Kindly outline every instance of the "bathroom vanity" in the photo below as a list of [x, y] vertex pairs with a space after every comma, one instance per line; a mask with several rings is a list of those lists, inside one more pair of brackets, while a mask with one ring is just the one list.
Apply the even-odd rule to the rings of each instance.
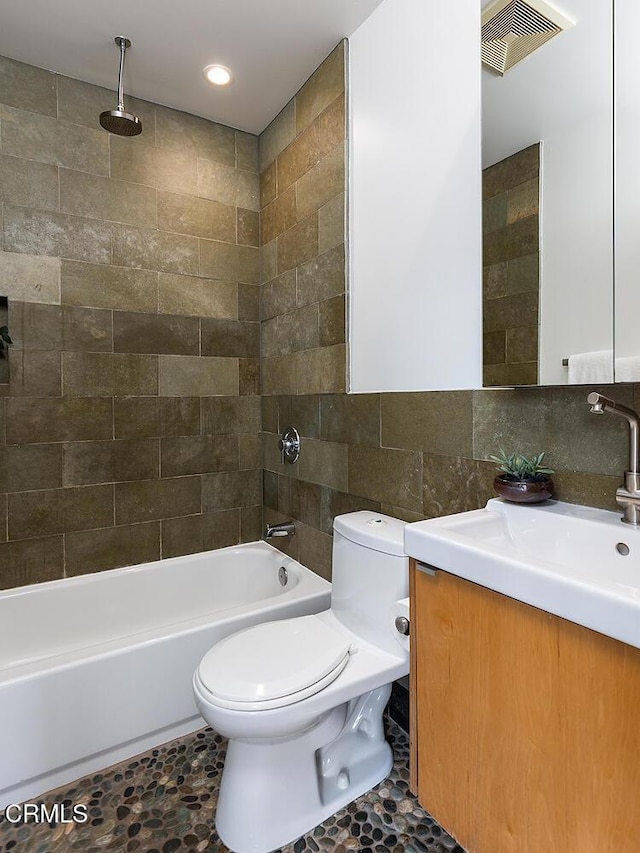
[[[617, 514], [590, 510], [585, 517], [566, 515], [560, 519], [569, 531], [564, 541], [552, 543], [545, 551], [544, 530], [564, 512], [536, 515], [537, 509], [517, 507], [502, 515], [488, 509], [451, 517], [453, 531], [447, 531], [445, 518], [409, 526], [404, 545], [415, 558], [411, 562], [412, 640], [411, 648], [412, 746], [412, 786], [423, 806], [471, 853], [636, 853], [640, 846], [640, 648], [552, 612], [553, 602], [546, 608], [516, 599], [540, 596], [536, 578], [522, 570], [535, 539], [541, 543], [536, 572], [549, 576], [563, 573], [562, 561], [572, 565], [572, 540], [587, 540], [596, 560], [607, 550], [610, 538], [614, 559], [601, 561], [614, 579], [608, 596], [599, 591], [587, 607], [586, 588], [598, 573], [593, 564], [565, 579], [578, 603], [578, 618], [584, 622], [600, 618], [596, 611], [616, 610], [615, 594], [632, 608], [640, 605], [640, 532], [620, 523]], [[631, 624], [620, 609], [615, 616], [623, 634]], [[422, 560], [443, 547], [436, 563]], [[562, 590], [551, 596], [564, 609]], [[450, 564], [442, 543], [449, 537]], [[477, 533], [489, 521], [491, 535]], [[626, 554], [614, 549], [623, 543], [630, 549]], [[493, 550], [494, 566], [485, 563]]]

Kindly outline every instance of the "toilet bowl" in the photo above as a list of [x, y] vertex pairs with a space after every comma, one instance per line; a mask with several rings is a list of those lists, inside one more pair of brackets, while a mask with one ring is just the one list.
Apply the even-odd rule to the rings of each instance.
[[408, 673], [408, 651], [393, 626], [394, 604], [408, 595], [408, 561], [403, 550], [403, 522], [371, 512], [358, 512], [335, 518], [334, 526], [332, 608], [321, 613], [257, 625], [225, 638], [205, 655], [194, 675], [193, 684], [197, 707], [209, 725], [229, 740], [217, 805], [216, 828], [221, 839], [235, 853], [266, 853], [295, 840], [384, 779], [392, 767], [392, 752], [384, 737], [382, 716], [391, 691], [391, 682]]

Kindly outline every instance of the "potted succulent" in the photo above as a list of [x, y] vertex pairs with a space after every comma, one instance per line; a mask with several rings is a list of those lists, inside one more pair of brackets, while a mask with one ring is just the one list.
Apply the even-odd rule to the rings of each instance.
[[554, 485], [549, 475], [554, 474], [553, 470], [543, 465], [544, 452], [528, 457], [518, 453], [507, 454], [501, 449], [499, 456], [490, 456], [491, 460], [497, 463], [497, 468], [499, 472], [494, 481], [494, 487], [497, 494], [509, 501], [521, 503], [533, 503], [545, 500], [552, 496], [554, 489]]

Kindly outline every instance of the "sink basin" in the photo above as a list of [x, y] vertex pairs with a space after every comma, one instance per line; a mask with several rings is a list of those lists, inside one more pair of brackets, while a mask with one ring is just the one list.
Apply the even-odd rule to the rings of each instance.
[[640, 648], [640, 530], [622, 523], [618, 513], [551, 501], [534, 506], [512, 504], [499, 499], [491, 499], [484, 509], [408, 524], [405, 529], [405, 552], [420, 562], [445, 571]]

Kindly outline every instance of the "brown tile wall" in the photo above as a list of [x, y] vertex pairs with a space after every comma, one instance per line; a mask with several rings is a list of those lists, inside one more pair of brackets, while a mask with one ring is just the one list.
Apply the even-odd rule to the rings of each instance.
[[534, 385], [538, 384], [540, 227], [540, 144], [535, 144], [484, 170], [483, 175], [483, 385], [488, 386], [503, 386]]
[[[258, 539], [263, 511], [265, 520], [296, 519], [299, 535], [283, 546], [316, 571], [330, 577], [332, 520], [336, 514], [360, 508], [378, 509], [411, 520], [479, 507], [492, 495], [493, 466], [485, 460], [500, 447], [547, 452], [562, 500], [614, 509], [614, 491], [626, 462], [626, 427], [614, 419], [590, 418], [583, 388], [347, 395], [345, 330], [345, 181], [344, 56], [341, 44], [260, 137], [259, 156], [255, 137], [152, 104], [131, 102], [145, 123], [144, 136], [134, 140], [111, 137], [95, 127], [98, 114], [113, 93], [8, 60], [0, 60], [0, 182], [3, 220], [0, 291], [10, 295], [11, 385], [0, 390], [0, 585], [7, 587]], [[302, 432], [302, 456], [297, 466], [280, 466], [276, 434], [291, 422]], [[640, 404], [639, 388], [620, 386], [603, 390], [626, 404]]]
[[0, 57], [0, 292], [10, 297], [9, 323], [14, 342], [10, 355], [10, 383], [0, 401], [0, 587], [6, 587], [131, 564], [256, 539], [260, 534], [261, 484], [259, 370], [259, 182], [257, 137], [134, 98], [127, 103], [143, 120], [143, 134], [135, 140], [110, 136], [98, 126], [98, 113], [113, 102], [113, 92]]
[[[341, 394], [345, 365], [332, 363], [340, 378], [333, 376], [318, 354], [321, 309], [344, 295], [343, 247], [345, 238], [342, 193], [322, 202], [317, 215], [300, 225], [300, 195], [329, 156], [331, 146], [324, 140], [322, 116], [342, 102], [342, 48], [337, 49], [260, 137], [263, 233], [271, 238], [264, 248], [262, 290], [264, 514], [266, 521], [296, 520], [298, 533], [289, 543], [274, 542], [326, 577], [330, 577], [333, 516], [365, 507], [412, 520], [479, 508], [493, 495], [494, 465], [485, 460], [502, 447], [529, 453], [547, 450], [549, 464], [556, 469], [557, 498], [615, 510], [614, 494], [627, 460], [627, 427], [615, 419], [593, 418], [585, 401], [587, 387], [354, 395]], [[521, 247], [529, 239], [531, 248], [509, 266], [521, 265], [525, 283], [533, 274], [530, 259], [537, 244], [537, 225], [527, 238], [528, 191], [538, 169], [534, 162], [530, 177], [519, 171], [497, 215], [505, 217], [502, 237]], [[281, 466], [277, 445], [277, 433], [292, 423], [302, 435], [302, 452], [298, 464]], [[629, 405], [635, 404], [633, 386], [607, 387], [605, 393]], [[314, 148], [305, 160], [299, 153], [309, 127], [315, 127]], [[315, 251], [316, 223], [318, 238], [331, 234], [330, 247], [323, 243], [316, 258], [306, 259], [304, 251]], [[291, 166], [296, 165], [295, 192], [291, 191]], [[330, 192], [333, 186], [328, 179], [318, 183]], [[490, 199], [501, 195], [486, 184]], [[334, 388], [321, 387], [327, 380], [338, 382]], [[640, 402], [640, 387], [636, 387], [636, 407]], [[335, 351], [327, 344], [327, 359]], [[277, 264], [285, 257], [286, 269]]]
[[344, 48], [341, 43], [263, 133], [260, 138], [260, 189], [262, 252], [261, 346], [262, 364], [262, 391], [264, 395], [324, 393], [344, 391], [346, 386], [345, 285], [345, 231], [344, 227], [346, 158], [345, 77]]

